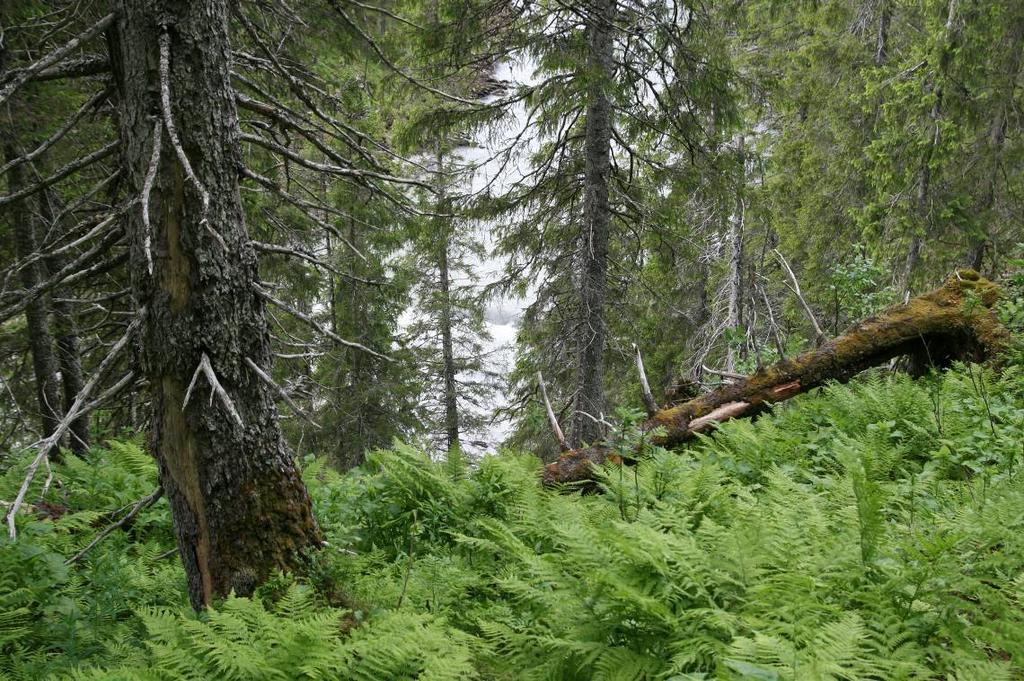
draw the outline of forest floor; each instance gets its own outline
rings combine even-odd
[[[407,447],[374,453],[362,468],[341,476],[314,457],[303,466],[327,545],[310,559],[306,577],[276,577],[252,598],[232,598],[198,616],[189,609],[165,500],[159,501],[69,566],[66,562],[127,507],[156,488],[155,466],[136,439],[113,440],[92,452],[90,464],[71,457],[54,469],[54,482],[31,516],[21,518],[19,540],[0,549],[0,678],[9,679],[840,679],[1018,679],[1024,670],[1024,368],[1014,363],[998,374],[979,366],[963,366],[921,379],[875,371],[845,385],[820,389],[753,421],[731,421],[676,454],[648,447],[639,466],[604,469],[601,494],[583,496],[542,489],[538,459],[506,452],[471,465],[463,460],[434,461]],[[21,481],[15,466],[0,481],[0,498]],[[629,417],[616,446],[637,448]]]

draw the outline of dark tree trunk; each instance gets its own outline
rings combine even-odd
[[[1004,170],[1003,164],[1007,127],[1007,119],[1015,100],[1018,80],[1024,58],[1024,12],[1020,12],[1009,28],[1006,39],[1007,49],[1001,74],[1007,79],[1004,85],[994,89],[997,100],[996,110],[989,128],[988,139],[989,162],[990,166],[986,190],[982,204],[981,214],[985,222],[993,222],[999,219],[995,216],[988,217],[997,203],[997,189]],[[990,241],[989,233],[973,237],[966,257],[967,265],[979,272],[982,268],[986,246]]]
[[[584,144],[585,172],[583,229],[580,240],[580,316],[577,334],[577,373],[573,423],[570,440],[573,447],[601,439],[601,427],[595,420],[604,410],[603,359],[606,336],[605,307],[611,215],[609,198],[612,109],[607,90],[613,75],[613,23],[616,7],[616,0],[597,0],[589,5],[586,33],[588,46],[587,69],[588,86]]]
[[[929,114],[929,139],[926,144],[919,172],[917,191],[917,216],[920,223],[920,230],[912,237],[905,262],[901,284],[906,296],[910,296],[913,276],[920,262],[926,238],[930,236],[932,218],[931,214],[932,162],[935,150],[940,141],[945,79],[947,78],[948,64],[956,38],[955,27],[958,0],[948,0],[947,14],[937,75],[934,79],[934,101]]]
[[[439,323],[442,343],[443,377],[443,393],[447,450],[458,446],[460,441],[456,378],[457,374],[453,343],[453,314],[450,281],[449,253],[452,234],[450,224],[447,218],[438,218],[438,237],[439,309]],[[439,213],[443,213],[445,208],[443,186],[439,178],[438,188]],[[443,156],[439,147],[436,156],[438,173],[443,172]]]
[[[876,36],[874,63],[876,67],[880,67],[886,62],[888,53],[888,37],[891,20],[892,8],[890,0],[881,0],[879,10],[879,18]]]
[[[746,164],[744,148],[744,135],[737,135],[736,148],[741,169],[737,186],[734,213],[731,217],[729,233],[730,243],[730,261],[728,315],[727,324],[730,329],[738,330],[743,327],[743,249],[745,210],[744,195],[746,172]],[[731,343],[727,352],[726,365],[727,371],[735,371],[736,352]]]
[[[157,126],[161,124],[163,145],[150,199],[151,230],[147,230],[140,208],[128,217],[133,289],[145,316],[137,360],[153,391],[151,447],[159,463],[161,483],[169,501],[192,604],[197,609],[232,590],[247,595],[275,569],[296,568],[301,552],[320,543],[304,483],[280,432],[272,391],[246,364],[247,358],[270,373],[271,352],[264,305],[252,286],[258,276],[256,256],[246,229],[239,191],[239,173],[242,166],[239,125],[230,80],[228,0],[118,0],[118,31],[112,60],[121,90],[119,118],[123,167],[131,190],[142,195]],[[170,112],[161,109],[160,44],[168,41]],[[157,121],[170,115],[188,163],[177,155],[170,127]],[[152,271],[150,275],[146,244],[151,243]]]
[[[919,365],[944,365],[955,359],[977,361],[995,356],[1006,346],[1008,335],[992,309],[1000,294],[999,288],[970,270],[961,270],[942,287],[874,317],[869,317],[821,347],[757,372],[749,377],[683,403],[661,409],[644,426],[649,431],[657,429],[662,433],[652,439],[654,444],[669,447],[680,444],[726,420],[754,416],[776,403],[833,381],[845,382],[865,369],[882,364],[896,357],[908,355]],[[604,462],[608,455],[608,448],[600,445],[568,452],[544,469],[544,483],[551,484],[590,481],[593,477],[592,464]],[[967,309],[964,304],[969,295],[981,302],[976,309]]]
[[[53,349],[53,339],[50,331],[48,302],[47,297],[40,295],[29,301],[25,309],[26,323],[26,335],[31,354],[42,433],[44,438],[53,433],[62,416],[57,363]],[[16,251],[19,261],[28,258],[36,253],[35,217],[30,209],[27,198],[11,204],[10,215]],[[42,261],[36,261],[22,268],[19,273],[22,286],[26,290],[32,290],[43,277],[44,271]],[[8,171],[8,193],[15,193],[25,186],[24,166],[17,166]],[[8,161],[20,155],[11,141],[4,141],[4,156]]]
[[[62,378],[63,398],[62,408],[65,414],[71,408],[85,384],[81,363],[80,345],[76,321],[70,305],[62,302],[53,302],[53,327],[58,361]],[[69,446],[72,452],[78,456],[85,456],[90,446],[90,419],[87,411],[71,422],[69,430]]]
[[[449,238],[446,233],[439,250],[439,264],[440,322],[442,342],[445,420],[447,443],[448,449],[458,446],[460,440],[457,398],[456,369],[453,344],[452,321],[452,306],[449,276]]]
[[[52,325],[63,392],[63,412],[67,414],[85,384],[81,361],[80,345],[76,321],[71,305],[55,299],[51,301],[53,320]],[[87,453],[90,442],[89,424],[91,419],[86,411],[72,422],[69,429],[69,448],[78,456],[83,456]],[[54,212],[50,202],[53,198],[50,192],[44,192],[40,197],[41,216],[52,225],[54,218]],[[64,264],[60,256],[51,256],[46,259],[46,271],[51,274],[60,271]]]

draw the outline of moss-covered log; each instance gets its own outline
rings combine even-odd
[[[809,352],[761,370],[750,376],[683,403],[659,410],[644,424],[647,430],[657,432],[651,440],[657,445],[671,447],[682,443],[726,420],[756,415],[772,405],[830,382],[845,382],[864,370],[902,356],[910,356],[913,366],[944,366],[955,360],[981,361],[996,356],[1009,337],[992,309],[1000,294],[999,287],[970,270],[959,270],[942,287],[858,323],[842,335]],[[544,483],[550,485],[585,481],[593,478],[592,465],[602,463],[608,454],[607,447],[598,445],[567,452],[545,468]]]

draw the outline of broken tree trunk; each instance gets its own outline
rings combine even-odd
[[[971,270],[960,270],[941,287],[858,323],[841,336],[824,343],[821,347],[762,370],[738,382],[730,384],[686,402],[659,410],[645,424],[645,430],[654,432],[652,443],[666,448],[678,445],[724,421],[734,418],[754,416],[772,405],[830,382],[846,382],[865,369],[882,364],[896,357],[909,355],[917,366],[944,366],[955,360],[981,361],[997,355],[1009,336],[991,309],[1000,295],[1000,288]],[[570,450],[545,468],[543,480],[546,485],[580,482],[593,479],[593,464],[603,463],[609,452],[608,447],[599,446]]]

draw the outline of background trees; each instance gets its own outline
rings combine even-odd
[[[420,441],[438,456],[457,445],[477,453],[503,443],[549,458],[558,450],[536,391],[539,370],[572,445],[603,439],[638,404],[634,344],[639,348],[660,405],[717,384],[836,334],[855,319],[937,282],[959,263],[998,273],[1013,259],[1021,237],[1021,68],[1024,12],[1016,3],[957,0],[704,3],[685,8],[669,1],[528,3],[509,0],[400,0],[379,4],[333,0],[293,4],[207,0],[128,3],[16,1],[2,8],[0,251],[0,432],[9,468],[32,450],[21,506],[63,450],[89,459],[88,445],[120,432],[151,431],[198,603],[233,586],[242,592],[317,538],[290,452],[323,454],[346,470],[396,439]],[[498,364],[493,309],[503,296],[518,328],[514,366]],[[260,499],[287,499],[286,526],[242,531],[264,515]],[[255,545],[217,548],[225,572],[203,568],[203,544],[245,534]],[[511,425],[489,424],[496,409]]]

